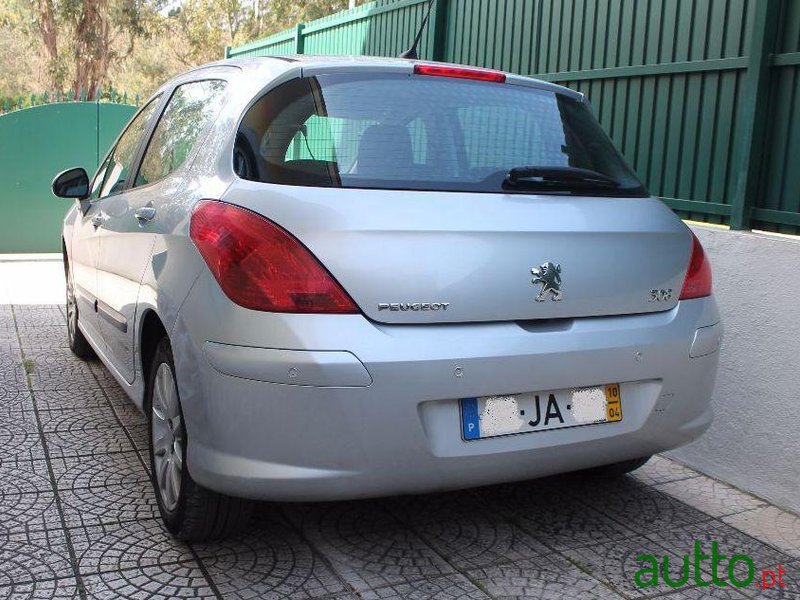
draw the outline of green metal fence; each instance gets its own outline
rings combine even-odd
[[[67,102],[41,105],[0,115],[0,155],[2,159],[0,170],[0,188],[3,192],[3,217],[0,221],[0,253],[61,252],[60,229],[63,218],[70,205],[70,201],[54,198],[50,190],[50,183],[57,172],[70,167],[82,166],[92,173],[124,125],[132,116],[137,107],[127,105],[95,102]]]
[[[601,122],[654,193],[685,217],[729,224],[736,229],[760,228],[790,233],[800,233],[800,0],[437,0],[419,50],[423,58],[491,67],[535,76],[578,89],[588,95]],[[363,54],[393,56],[406,49],[423,17],[427,0],[378,0],[225,52],[228,57],[293,54]]]

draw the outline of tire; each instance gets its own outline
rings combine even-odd
[[[71,270],[65,256],[66,296],[67,322],[67,331],[70,349],[74,355],[83,360],[88,360],[94,357],[94,353],[88,341],[78,326],[79,313],[74,288],[74,283]]]
[[[621,477],[638,469],[648,462],[652,456],[638,458],[602,466],[586,470],[582,473],[597,477],[611,479]]]
[[[188,439],[178,389],[176,384],[174,362],[169,339],[165,336],[159,342],[151,367],[147,384],[145,403],[149,435],[149,457],[151,469],[151,478],[160,513],[166,527],[176,538],[186,541],[201,541],[225,537],[240,531],[248,522],[252,513],[253,501],[226,496],[207,489],[194,482],[188,471],[186,457]]]

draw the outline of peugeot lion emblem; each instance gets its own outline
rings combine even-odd
[[[544,302],[549,294],[552,301],[560,301],[562,298],[562,293],[560,289],[561,283],[561,265],[550,262],[545,262],[539,267],[532,268],[531,273],[535,276],[532,280],[533,285],[540,284],[542,286],[538,295],[536,296],[535,301],[540,302]]]

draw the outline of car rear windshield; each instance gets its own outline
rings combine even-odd
[[[280,184],[326,187],[532,193],[631,196],[648,194],[584,103],[570,95],[543,88],[420,75],[384,73],[363,74],[328,74],[289,80],[264,95],[245,114],[237,134],[233,160],[236,173],[244,179]]]

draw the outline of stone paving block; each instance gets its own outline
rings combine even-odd
[[[51,492],[41,492],[37,494],[28,494],[14,498],[0,498],[0,538],[5,535],[26,531],[40,531],[46,529],[60,529],[62,525],[55,501],[55,495]]]
[[[301,527],[303,534],[330,563],[335,571],[358,591],[379,586],[392,585],[453,573],[453,568],[408,528],[399,523],[375,502],[363,501],[288,507],[287,512]]]
[[[69,344],[66,323],[55,326],[31,327],[20,328],[20,346],[26,352],[40,352],[55,349],[61,352],[69,352]],[[73,360],[79,360],[75,356]]]
[[[575,498],[558,489],[558,483],[549,481],[537,486],[535,481],[508,485],[496,488],[485,488],[478,491],[488,506],[501,511],[525,530],[552,548],[558,549],[579,547],[610,540],[623,539],[636,536],[636,532],[608,515],[592,508],[595,496],[598,492],[588,487],[574,488],[574,482],[567,478],[561,478],[565,488],[575,493]]]
[[[629,528],[641,534],[682,526],[710,519],[710,516],[666,494],[659,492],[656,488],[641,486],[631,486],[626,489],[619,489],[605,492],[584,500],[590,506]]]
[[[139,423],[131,424],[125,424],[124,428],[131,440],[135,449],[142,457],[145,463],[149,465],[149,433],[147,424],[144,421]]]
[[[52,308],[36,306],[26,307],[22,306],[18,306],[14,308],[15,323],[20,335],[21,341],[24,347],[28,337],[28,333],[32,331],[44,329],[60,329],[62,337],[67,338],[67,327],[66,320],[62,312],[57,308]]]
[[[147,426],[147,420],[144,414],[138,408],[135,404],[126,397],[126,401],[110,405],[114,413],[118,419],[125,427],[134,429],[138,427]]]
[[[78,584],[74,578],[65,578],[23,583],[7,586],[0,586],[0,600],[72,600],[80,598]]]
[[[500,562],[507,562],[549,553],[550,549],[519,527],[504,519],[490,506],[468,491],[397,498],[385,502],[388,511],[401,521],[407,524],[434,549],[457,568],[465,568],[486,566]]]
[[[772,506],[760,508],[721,518],[723,521],[744,532],[775,547],[783,552],[796,558],[800,558],[800,517]],[[798,580],[798,587],[800,587],[800,580]]]
[[[21,357],[21,350],[19,344],[16,328],[12,326],[8,327],[4,327],[0,324],[0,360],[4,359],[19,360]]]
[[[34,407],[32,397],[30,393],[26,388],[0,388],[0,421],[4,421],[13,418],[12,413],[23,411],[33,411]]]
[[[269,523],[262,521],[255,530],[229,540],[194,545],[210,577],[224,598],[246,599],[255,598],[291,598],[296,599],[326,597],[349,592],[350,588],[336,575],[314,551],[309,544],[284,522],[272,519]]]
[[[50,455],[54,458],[72,456],[90,456],[107,453],[128,451],[133,449],[131,441],[120,426],[110,406],[92,408],[56,411],[42,411],[40,416]]]
[[[23,358],[21,353],[12,348],[0,353],[0,389],[28,390],[28,379],[23,364]]]
[[[697,472],[677,462],[661,456],[653,456],[646,464],[629,475],[631,477],[642,483],[649,485],[656,485],[676,481],[684,480],[700,476]]]
[[[753,496],[739,491],[732,487],[704,476],[700,476],[667,483],[657,486],[657,490],[665,493],[711,516],[720,517],[758,508],[765,506],[765,502]]]
[[[719,521],[712,521],[669,530],[651,533],[646,537],[666,550],[671,564],[680,565],[684,555],[694,556],[694,541],[700,541],[702,553],[710,555],[712,551],[712,542],[718,542],[718,552],[727,556],[719,572],[721,578],[727,579],[727,562],[733,555],[742,554],[749,556],[753,560],[756,571],[760,573],[763,569],[775,569],[778,564],[786,565],[792,562],[792,557],[746,534],[731,526]],[[738,562],[733,569],[738,580],[744,580],[747,576],[747,566]],[[709,561],[704,561],[701,570],[705,579],[710,580],[711,569]]]
[[[636,538],[602,543],[592,546],[565,550],[564,554],[583,571],[604,582],[625,595],[634,598],[657,595],[673,591],[660,578],[658,587],[650,588],[641,588],[636,585],[634,578],[636,572],[647,566],[646,562],[639,561],[636,557],[642,554],[648,554],[659,558],[668,552],[647,538]]]
[[[155,566],[90,575],[82,579],[89,599],[104,600],[133,599],[140,600],[170,600],[178,598],[203,599],[217,597],[209,586],[198,564],[193,562],[170,564],[165,567]]]
[[[481,567],[548,554],[552,551],[521,528],[511,523],[491,517],[485,514],[468,517],[462,514],[454,518],[437,522],[432,522],[417,530],[420,537],[458,569]]]
[[[21,461],[19,462],[0,465],[0,534],[28,529],[41,529],[61,526],[60,520],[46,464],[42,461]]]
[[[636,536],[634,531],[594,509],[584,506],[573,508],[563,509],[557,506],[550,506],[534,513],[519,517],[518,521],[523,528],[556,550],[562,550],[568,548],[574,548],[611,540],[622,540]]]
[[[149,475],[141,461],[139,455],[134,450],[125,452],[79,457],[69,457],[53,459],[51,463],[59,490],[65,490],[85,488],[105,488],[111,486],[118,486],[136,489],[150,485]]]
[[[162,566],[192,560],[193,556],[188,546],[184,543],[173,539],[166,530],[159,519],[144,519],[137,521],[97,525],[81,528],[69,529],[80,572],[84,574],[90,574],[154,566]]]
[[[21,351],[18,340],[16,336],[16,331],[11,330],[5,331],[0,327],[0,356],[17,357],[21,355]]]
[[[85,388],[79,388],[71,390],[45,391],[36,391],[35,394],[37,408],[41,411],[58,411],[78,409],[106,409],[109,405],[108,401],[102,389],[92,386]]]
[[[659,599],[663,598],[666,600],[702,600],[709,598],[724,600],[742,600],[748,597],[749,590],[745,591],[731,587],[710,587],[696,587],[682,588],[668,594],[662,596],[658,596]]]
[[[4,330],[0,327],[0,357],[8,357],[16,360],[21,355],[21,351],[15,330]]]
[[[12,585],[74,576],[74,571],[68,559],[68,548],[63,531],[59,529],[0,534],[0,587]]]
[[[96,387],[98,384],[91,374],[88,365],[75,357],[68,349],[52,348],[44,349],[29,350],[25,352],[25,358],[33,366],[30,375],[32,390],[59,391],[71,391],[88,387]]]
[[[363,600],[484,600],[490,597],[461,574],[423,580],[370,590],[360,592],[359,597]]]
[[[34,412],[28,411],[15,413],[0,421],[0,463],[35,460],[44,458],[44,453]]]
[[[559,555],[503,564],[483,569],[470,571],[467,576],[479,583],[494,598],[500,599],[535,598],[551,600],[566,598],[577,600],[584,600],[622,597],[591,576],[580,570]]]
[[[82,488],[66,490],[59,490],[65,520],[68,527],[87,526],[102,524],[109,524],[144,519],[151,519],[159,517],[156,501],[151,485],[142,484],[110,485],[103,487]]]
[[[118,391],[121,395],[121,396],[127,398],[114,377],[113,376],[99,359],[94,359],[86,363],[89,367],[94,377],[110,396]]]

